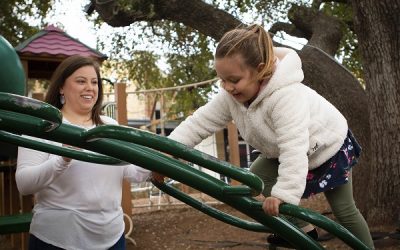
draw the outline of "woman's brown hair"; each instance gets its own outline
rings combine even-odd
[[[234,29],[224,34],[224,35],[219,42],[215,54],[215,59],[218,59],[239,54],[244,58],[246,65],[256,69],[260,63],[264,63],[265,66],[262,68],[257,77],[260,80],[270,78],[273,72],[275,57],[273,51],[273,43],[271,38],[262,26],[255,24],[246,27]]]
[[[95,70],[97,75],[98,93],[98,97],[97,101],[93,107],[91,117],[92,120],[96,125],[103,124],[103,123],[100,117],[103,98],[103,90],[100,72],[100,67],[98,62],[94,58],[77,55],[75,55],[67,58],[58,66],[52,76],[48,91],[45,98],[45,102],[46,102],[60,109],[61,109],[63,105],[60,101],[60,90],[64,85],[66,79],[70,76],[77,70],[82,67],[87,66],[93,66]]]

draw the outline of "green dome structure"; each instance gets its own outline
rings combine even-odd
[[[15,50],[12,46],[4,37],[0,35],[0,59],[1,57],[0,64],[0,92],[4,92],[16,94],[21,95],[26,95],[26,82],[24,70],[19,58]]]

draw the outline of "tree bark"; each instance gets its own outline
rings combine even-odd
[[[342,24],[336,17],[328,16],[323,13],[308,7],[302,6],[293,5],[288,13],[289,20],[294,24],[297,29],[302,31],[308,41],[308,45],[317,47],[332,56],[335,55],[339,47],[340,41],[343,35],[342,32],[343,29]]]
[[[369,207],[366,214],[367,219],[374,224],[381,224],[387,222],[397,221],[400,211],[400,103],[400,12],[400,0],[353,0],[354,19],[355,29],[358,37],[363,62],[368,100],[371,141],[371,177],[367,179],[365,185],[368,192],[368,199],[365,200]]]

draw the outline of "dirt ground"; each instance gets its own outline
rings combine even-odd
[[[206,215],[201,212],[186,205],[175,205],[181,203],[173,198],[169,198],[172,205],[167,205],[169,203],[165,196],[160,199],[161,206],[158,206],[158,198],[152,198],[152,205],[148,206],[150,199],[134,199],[133,229],[131,237],[135,242],[136,246],[128,239],[127,249],[143,249],[147,250],[156,249],[232,249],[236,250],[265,249],[270,249],[266,241],[267,234],[248,231],[226,224]],[[400,249],[400,234],[395,225],[383,225],[370,228],[374,239],[376,249]],[[329,208],[324,200],[323,196],[316,196],[303,203],[302,206],[323,213],[332,218],[329,212]],[[338,239],[330,237],[325,231],[318,229],[321,237],[328,239],[319,243],[326,249],[351,249]],[[242,218],[248,219],[246,216],[224,204],[219,203],[209,197],[202,195],[202,200],[213,204],[211,205],[223,211]]]
[[[200,249],[250,250],[265,249],[274,249],[269,247],[266,241],[267,233],[260,233],[244,230],[221,222],[168,196],[160,196],[160,203],[157,196],[151,199],[147,198],[134,198],[133,203],[132,231],[128,240],[127,238],[127,250],[158,250],[169,249],[173,250]],[[397,225],[382,225],[370,228],[373,236],[376,249],[395,250],[400,250],[400,230]],[[322,195],[318,195],[301,204],[302,206],[313,210],[332,218],[330,211]],[[247,220],[251,220],[236,210],[205,195],[192,194],[193,197],[202,200],[208,204],[225,212]],[[319,243],[326,249],[338,249],[342,250],[350,248],[336,238],[331,237],[323,231],[318,229],[320,235],[324,240]],[[9,242],[0,236],[0,250],[10,250],[17,249],[10,246]],[[285,248],[276,248],[280,250]]]

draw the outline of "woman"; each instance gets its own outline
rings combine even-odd
[[[121,207],[122,185],[122,179],[128,179],[135,182],[145,181],[149,176],[149,171],[134,165],[112,166],[85,162],[20,147],[18,153],[16,180],[19,191],[24,195],[29,194],[35,194],[34,213],[30,228],[29,249],[125,249],[123,212]],[[90,58],[81,56],[72,56],[63,61],[54,73],[45,100],[48,103],[60,109],[63,115],[63,122],[84,128],[89,129],[101,124],[118,124],[114,119],[100,115],[103,92],[98,62]],[[55,142],[47,142],[56,145],[61,145]]]

